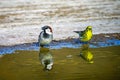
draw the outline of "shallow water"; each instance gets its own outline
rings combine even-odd
[[[51,25],[53,29],[54,35],[54,39],[56,40],[65,39],[69,37],[76,38],[78,37],[78,35],[72,31],[80,30],[79,31],[83,30],[89,25],[93,26],[93,34],[108,33],[119,33],[120,31],[120,0],[54,0],[54,3],[53,0],[7,0],[2,1],[2,0],[0,2],[0,45],[11,45],[27,43],[35,42],[38,40],[38,36],[40,32],[42,26],[47,25]]]
[[[82,45],[87,43],[81,42],[79,41],[81,40],[74,38],[74,39],[68,40],[53,41],[48,45],[44,46],[47,48],[54,49],[69,48],[78,48],[82,46]],[[3,54],[9,54],[13,53],[17,50],[28,50],[39,51],[39,47],[38,42],[34,42],[34,43],[21,44],[12,46],[1,46],[0,49],[0,55]],[[92,48],[99,48],[103,47],[116,46],[120,46],[120,40],[119,39],[111,38],[113,39],[105,38],[105,40],[100,39],[102,40],[99,41],[98,39],[98,41],[94,40],[89,43],[89,47]]]
[[[16,51],[12,54],[4,54],[4,55],[0,57],[0,80],[81,80],[79,79],[86,80],[119,80],[120,76],[120,56],[119,52],[120,46],[116,46],[101,48],[90,48],[86,45],[83,46],[79,48],[69,48],[55,49],[51,49],[43,48],[45,49],[40,49],[40,51],[22,51],[20,50]],[[53,68],[50,70],[49,71],[44,69],[44,67],[41,63],[41,60],[45,57],[41,57],[41,54],[45,54],[42,56],[50,56],[46,54],[50,54],[51,57],[47,58],[53,60]],[[91,61],[93,62],[90,62]]]

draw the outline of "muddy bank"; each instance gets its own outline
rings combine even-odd
[[[89,42],[90,48],[97,48],[104,47],[115,46],[119,46],[120,44],[120,33],[113,33],[111,34],[103,34],[93,35],[93,37],[91,41]],[[54,49],[69,48],[78,48],[82,46],[82,45],[86,43],[80,42],[81,41],[77,38],[66,38],[68,39],[58,40],[53,40],[51,44],[48,46],[44,46],[50,48],[50,49]],[[0,46],[0,54],[11,53],[12,53],[17,50],[33,50],[38,51],[39,49],[38,42],[32,42],[34,43],[29,43],[16,45],[12,46]]]
[[[109,39],[115,39],[120,40],[120,33],[102,33],[100,34],[94,34],[91,40],[89,41],[92,42],[101,42],[99,41],[103,42],[107,41]],[[53,40],[53,42],[64,41],[68,42],[73,40],[75,38],[70,38],[69,36],[69,38],[61,40]],[[76,39],[78,39],[77,37]]]

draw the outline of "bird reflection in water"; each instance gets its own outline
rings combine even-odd
[[[52,54],[49,49],[50,48],[47,48],[41,47],[39,52],[39,56],[41,64],[44,66],[44,70],[48,70],[48,71],[52,69],[53,65],[53,58]]]
[[[94,62],[93,59],[93,55],[89,48],[89,44],[83,44],[80,52],[80,56],[89,63],[93,63]]]

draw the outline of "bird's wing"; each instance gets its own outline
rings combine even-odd
[[[38,43],[40,40],[41,36],[43,32],[44,31],[40,32],[40,33],[38,37]]]
[[[73,31],[78,34],[79,34],[79,36],[81,39],[84,35],[85,31]]]
[[[81,37],[84,36],[85,32],[86,31],[81,31],[80,35]]]

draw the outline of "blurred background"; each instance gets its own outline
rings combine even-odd
[[[69,37],[71,38],[75,38],[79,36],[78,35],[72,31],[81,30],[79,31],[83,30],[89,25],[93,26],[93,34],[108,33],[119,33],[120,31],[120,0],[1,0],[0,3],[0,45],[11,45],[18,44],[35,42],[38,40],[38,36],[41,30],[41,27],[45,25],[49,25],[52,26],[54,34],[54,40],[55,40],[65,39]]]

